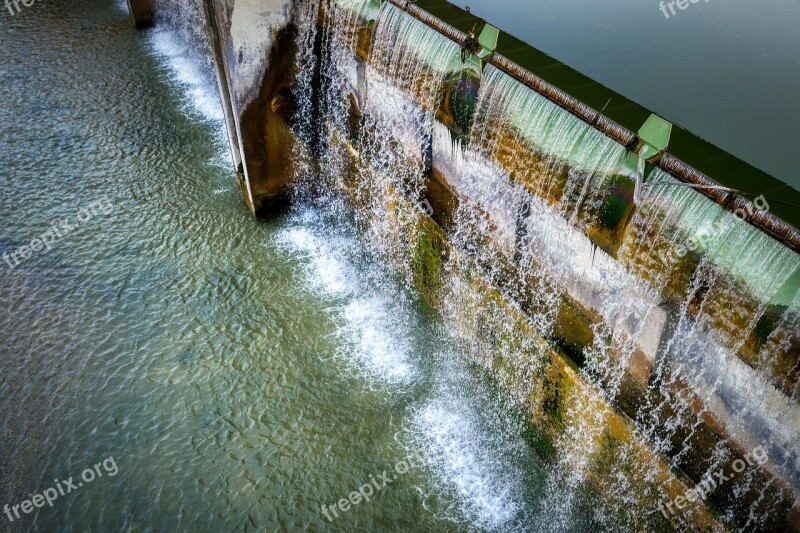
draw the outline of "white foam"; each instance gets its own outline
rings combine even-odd
[[[285,229],[278,237],[279,243],[304,254],[308,262],[306,266],[309,284],[318,291],[333,296],[346,296],[351,290],[346,273],[346,266],[339,258],[335,257],[334,250],[322,239],[317,236],[308,227],[296,226]]]
[[[474,414],[467,405],[454,399],[450,393],[445,393],[417,412],[414,423],[418,428],[417,434],[431,461],[431,465],[450,488],[456,492],[463,513],[480,528],[491,530],[507,529],[510,522],[520,513],[521,482],[513,464],[504,464],[492,453],[488,441],[497,445],[497,434],[484,434]]]
[[[180,41],[173,31],[166,29],[156,29],[150,33],[151,44],[156,55],[163,60],[169,69],[172,80],[178,83],[185,92],[190,109],[210,121],[219,122],[224,121],[224,115],[216,87],[210,85],[196,61],[191,55],[188,47]]]
[[[343,333],[372,368],[378,371],[391,381],[408,381],[414,374],[414,368],[408,363],[411,347],[399,334],[396,317],[392,317],[392,309],[388,308],[386,299],[379,296],[355,298],[346,305],[342,314],[345,320]]]
[[[343,342],[339,354],[362,372],[390,383],[399,383],[411,381],[417,372],[409,360],[413,351],[404,306],[396,304],[398,296],[385,287],[367,281],[371,276],[357,267],[354,252],[358,247],[356,240],[328,232],[316,225],[319,221],[307,212],[294,218],[294,223],[278,234],[278,244],[301,254],[305,262],[304,268],[308,285],[314,292],[331,300],[331,314],[338,325],[337,334]]]
[[[355,238],[341,235],[324,223],[315,212],[307,210],[292,217],[288,226],[278,234],[278,244],[301,256],[308,287],[317,294],[330,299],[334,318],[338,323],[337,335],[343,340],[341,354],[350,365],[383,383],[409,383],[422,371],[413,361],[414,346],[410,336],[412,319],[392,281],[383,282],[378,267],[362,266],[358,259],[359,243]],[[412,438],[429,459],[434,474],[441,482],[442,494],[454,496],[459,515],[485,530],[507,529],[524,508],[522,481],[510,457],[525,447],[514,439],[498,438],[497,432],[483,424],[473,405],[452,387],[445,385],[436,389],[431,401],[412,415]],[[443,372],[445,381],[461,384],[470,377],[459,374],[460,365],[451,366]],[[454,360],[448,357],[434,355],[437,359]]]

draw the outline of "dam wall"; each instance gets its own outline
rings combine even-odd
[[[233,157],[247,204],[260,217],[275,211],[294,194],[321,196],[334,203],[343,200],[370,240],[470,348],[476,362],[520,408],[532,429],[530,441],[539,454],[569,473],[549,481],[561,499],[547,503],[568,517],[570,498],[602,496],[607,510],[635,508],[630,517],[613,517],[629,524],[702,530],[732,527],[800,530],[800,241],[797,230],[771,213],[768,198],[740,196],[668,153],[670,124],[654,116],[633,133],[494,51],[496,33],[478,20],[464,33],[413,4],[397,0],[202,0]],[[709,488],[707,480],[721,470],[729,480]],[[665,513],[663,504],[684,500]]]

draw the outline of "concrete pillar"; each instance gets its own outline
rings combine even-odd
[[[130,16],[137,29],[141,29],[151,26],[153,21],[153,0],[127,0]]]
[[[288,199],[295,138],[289,127],[293,113],[293,100],[290,88],[296,55],[292,19],[294,0],[203,0],[212,50],[234,165],[239,176],[246,203],[257,216],[266,216],[281,209]]]
[[[234,104],[231,94],[231,85],[227,74],[228,70],[219,30],[218,17],[212,0],[205,0],[204,5],[207,22],[208,33],[218,87],[223,107],[226,127],[234,168],[238,174],[243,174],[243,167],[238,134],[234,111]]]

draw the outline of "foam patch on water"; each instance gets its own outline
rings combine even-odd
[[[386,287],[368,281],[369,275],[357,268],[353,251],[359,246],[354,239],[336,235],[326,235],[321,228],[313,226],[319,221],[307,213],[296,218],[295,223],[281,231],[277,240],[279,245],[302,256],[308,286],[316,293],[331,300],[331,313],[338,325],[337,334],[342,340],[340,355],[368,374],[393,383],[407,382],[413,379],[416,370],[410,361],[413,350],[404,310]]]
[[[497,435],[482,428],[469,407],[448,394],[436,399],[416,413],[413,424],[418,428],[417,437],[426,451],[433,469],[456,494],[464,515],[481,529],[494,530],[507,530],[522,509],[520,502],[521,483],[513,463],[505,464],[491,452],[497,447]]]
[[[210,81],[210,77],[204,74],[200,60],[191,53],[191,49],[180,38],[177,32],[171,29],[159,28],[150,32],[150,41],[154,53],[167,67],[172,81],[178,85],[184,101],[184,108],[189,115],[214,123],[216,141],[218,148],[216,155],[211,158],[210,163],[222,169],[231,170],[232,162],[224,120],[224,113],[216,84]]]
[[[208,120],[219,122],[224,121],[224,115],[216,87],[210,85],[196,59],[192,58],[189,47],[181,42],[173,31],[165,29],[159,29],[151,32],[151,42],[156,55],[165,61],[172,79],[179,84],[186,93],[190,109]]]
[[[408,383],[422,371],[412,360],[414,345],[410,338],[411,320],[402,303],[402,297],[389,281],[384,282],[374,266],[363,266],[359,259],[359,243],[355,238],[339,234],[324,223],[315,212],[307,210],[295,216],[279,234],[278,241],[283,248],[302,256],[308,285],[313,291],[332,300],[333,313],[339,325],[337,333],[343,340],[343,356],[362,371],[385,382]],[[460,386],[471,377],[462,373],[462,367],[453,363],[443,370],[445,382],[436,388],[431,400],[412,415],[410,431],[416,448],[425,452],[434,475],[441,484],[440,494],[453,504],[455,522],[460,523],[465,519],[483,530],[513,530],[525,510],[523,483],[513,458],[524,451],[524,443],[513,438],[500,438],[491,421],[475,410],[479,408],[460,393]],[[436,359],[456,360],[437,354]]]
[[[345,320],[343,332],[357,352],[366,356],[370,365],[392,381],[407,381],[413,376],[414,370],[408,361],[411,347],[395,330],[396,318],[392,316],[392,310],[387,305],[386,299],[378,296],[369,297],[355,298],[346,305],[342,314]]]

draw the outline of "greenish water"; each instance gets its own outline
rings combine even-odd
[[[84,469],[113,456],[117,469],[12,522],[2,513],[3,530],[124,531],[316,530],[361,531],[402,530],[426,531],[547,529],[539,511],[546,471],[480,374],[466,366],[451,338],[391,273],[367,255],[347,227],[333,228],[324,212],[308,207],[268,222],[256,222],[244,207],[230,165],[216,96],[206,74],[171,31],[133,32],[123,6],[96,1],[71,2],[40,1],[18,15],[0,17],[0,181],[0,252],[14,253],[64,218],[75,223],[78,210],[105,198],[115,206],[110,212],[97,214],[11,270],[4,262],[0,281],[0,429],[0,505],[16,505],[72,476],[77,483]],[[386,472],[395,481],[329,523],[321,511]],[[399,476],[397,461],[418,451],[427,461]]]

